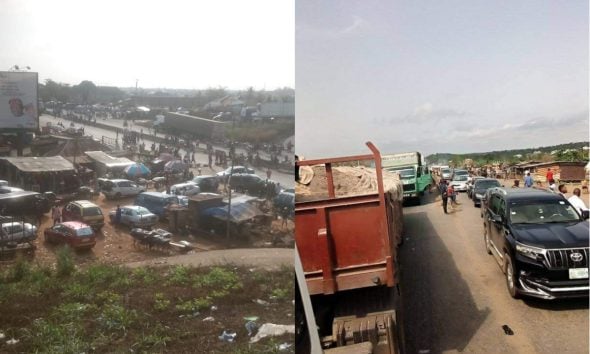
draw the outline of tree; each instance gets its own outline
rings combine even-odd
[[[75,86],[74,87],[75,91],[80,95],[82,102],[82,103],[87,104],[91,103],[95,100],[97,91],[97,87],[96,86],[93,82],[86,80],[82,81],[79,85]]]

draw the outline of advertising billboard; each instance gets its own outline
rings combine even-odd
[[[34,130],[38,130],[38,74],[33,72],[0,72],[0,130],[12,130],[17,129]]]

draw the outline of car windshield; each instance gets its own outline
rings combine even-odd
[[[449,174],[450,172],[450,170],[446,169],[442,169],[441,172],[443,174]]]
[[[84,216],[95,216],[102,215],[102,212],[100,208],[96,207],[90,207],[92,208],[88,208],[84,209],[83,214],[84,212]]]
[[[412,169],[388,169],[388,171],[393,172],[399,173],[401,178],[413,178],[414,176],[414,170]]]
[[[473,186],[477,189],[486,189],[494,187],[499,187],[500,185],[500,183],[496,180],[489,180],[487,181],[476,181],[475,186]]]
[[[453,181],[467,181],[468,177],[465,175],[458,175],[453,178]]]
[[[76,230],[76,235],[80,237],[88,237],[93,235],[93,231],[91,227],[83,227]]]
[[[550,223],[571,222],[580,220],[579,215],[571,205],[564,201],[549,201],[545,202],[540,202],[516,204],[511,205],[510,210],[510,220],[512,224],[529,224]]]
[[[455,171],[455,175],[468,176],[469,174],[469,172],[468,171],[458,170],[460,171]]]
[[[144,207],[139,207],[135,209],[137,210],[136,211],[138,215],[144,215],[152,213],[146,208]]]

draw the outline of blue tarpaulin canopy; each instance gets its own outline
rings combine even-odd
[[[231,210],[230,221],[238,223],[252,219],[255,217],[263,214],[258,208],[250,204],[245,202],[241,202],[235,203],[232,200]],[[227,205],[222,207],[216,207],[210,208],[203,210],[202,215],[214,217],[223,220],[227,220],[227,215],[228,209]]]

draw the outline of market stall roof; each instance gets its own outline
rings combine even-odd
[[[232,202],[230,214],[230,221],[237,223],[239,223],[250,220],[258,216],[263,214],[259,209],[252,205],[246,202],[236,203]],[[227,220],[228,209],[226,205],[222,207],[214,207],[203,210],[202,215],[212,217],[223,220]]]
[[[123,167],[135,164],[135,162],[127,158],[121,157],[114,157],[109,155],[102,151],[86,151],[85,154],[93,160],[104,165],[109,168],[114,167]]]
[[[51,157],[9,157],[3,158],[9,163],[16,167],[19,170],[23,172],[47,172],[70,171],[74,170],[73,164],[69,161],[61,156],[53,156]]]

